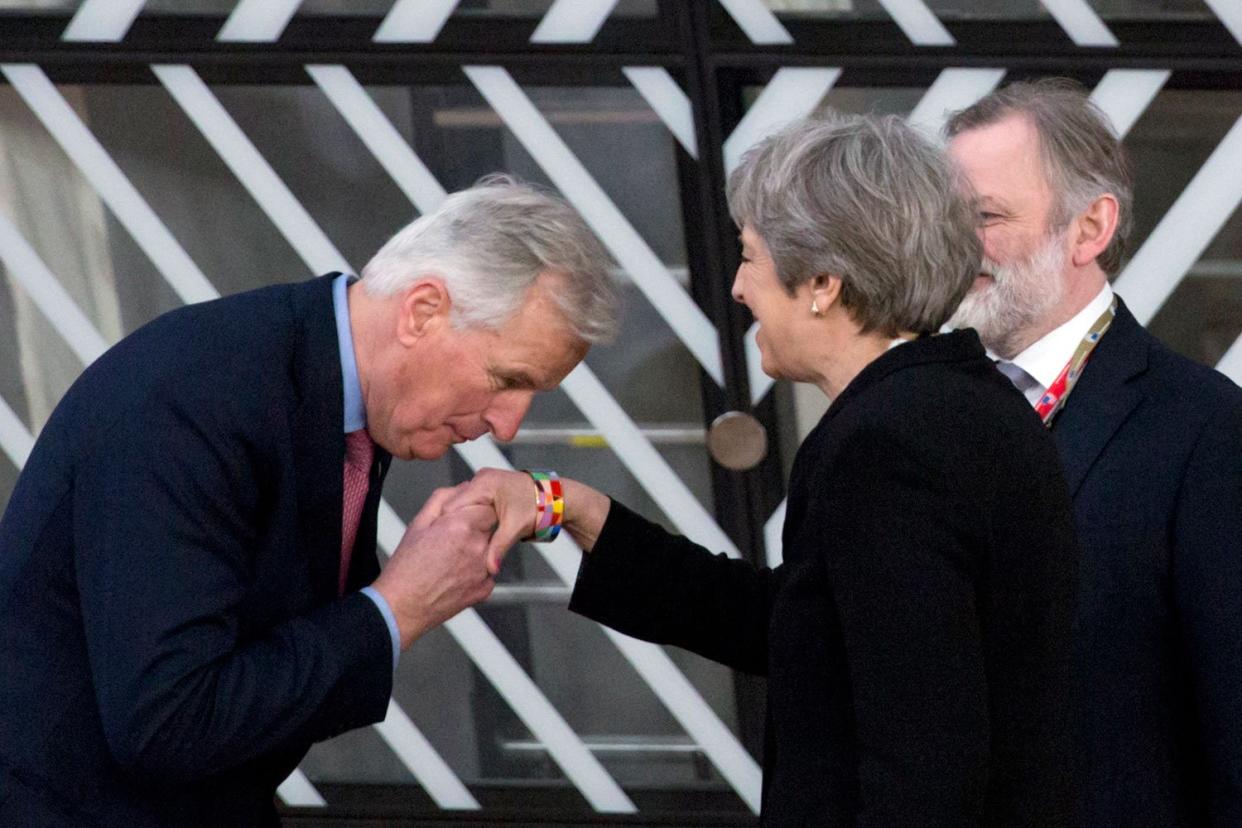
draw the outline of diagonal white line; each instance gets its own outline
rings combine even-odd
[[[624,67],[623,72],[692,158],[698,159],[697,145],[690,100],[667,70],[661,67]]]
[[[1040,0],[1052,16],[1078,46],[1093,47],[1117,47],[1119,43],[1113,34],[1085,0]]]
[[[761,774],[759,767],[660,647],[640,641],[603,627],[604,631],[686,731],[755,813],[759,811],[761,788]],[[556,542],[536,547],[545,560],[568,587],[575,583],[582,551],[565,532],[561,534]],[[492,440],[484,438],[458,447],[460,454],[475,471],[487,467],[513,469]]]
[[[1114,285],[1140,323],[1147,324],[1242,201],[1242,176],[1237,173],[1242,167],[1242,118],[1239,118],[1146,240],[1142,247],[1124,269]]]
[[[744,153],[755,144],[788,123],[811,114],[842,72],[840,68],[795,68],[785,67],[778,70],[742,118],[724,144],[724,157],[726,172],[731,174],[737,167]]]
[[[12,410],[4,399],[0,397],[0,447],[9,458],[15,467],[19,470],[23,468],[34,446],[35,441],[34,437],[19,416]]]
[[[547,747],[549,754],[597,811],[613,813],[632,813],[637,809],[590,752],[474,609],[468,607],[443,625],[501,694],[532,733]],[[400,542],[405,530],[405,524],[388,503],[382,500],[378,525],[378,541],[386,556],[390,556]],[[457,446],[459,452],[466,456],[463,446]]]
[[[922,0],[879,0],[881,4],[913,44],[920,46],[952,46],[956,41],[939,20]]]
[[[307,264],[316,269],[351,271],[349,265],[261,156],[190,67],[153,66],[157,75],[237,176],[254,176],[257,181],[243,181],[259,205]],[[541,742],[569,778],[597,810],[609,812],[632,812],[633,805],[485,624],[470,610],[445,626]],[[390,516],[381,522],[381,543],[391,552],[399,541]],[[425,788],[429,783],[415,770]],[[385,502],[381,510],[392,511]],[[442,772],[451,773],[445,765]]]
[[[765,523],[764,532],[767,566],[773,568],[779,566],[783,561],[783,543],[782,532],[786,515],[787,499],[783,499],[773,512]]]
[[[107,342],[51,273],[43,261],[7,217],[0,213],[0,258],[10,274],[25,291],[46,318],[54,323],[68,344],[84,365],[89,365],[107,349]]]
[[[103,148],[82,122],[39,67],[31,65],[4,64],[0,69],[15,89],[90,183],[120,222],[185,303],[191,303],[214,298],[215,292],[203,274]]]
[[[1207,4],[1237,40],[1242,44],[1242,3],[1237,0],[1204,0]]]
[[[291,806],[314,807],[324,807],[327,803],[300,769],[296,769],[277,787],[277,794],[284,803]]]
[[[278,39],[296,12],[302,0],[240,0],[217,35],[217,40],[223,42],[271,42]]]
[[[1147,108],[1171,75],[1170,70],[1140,70],[1114,69],[1108,71],[1092,92],[1090,99],[1108,116],[1119,138],[1124,137]]]
[[[726,551],[731,557],[740,558],[739,551],[685,484],[681,480],[589,368],[581,363],[563,381],[561,387],[592,424],[601,432],[616,455],[661,507],[680,533],[710,548]]]
[[[794,40],[786,28],[779,21],[773,12],[760,0],[720,0],[721,4],[749,39],[755,44],[768,45],[792,44]]]
[[[336,270],[348,272],[349,266],[267,162],[258,152],[194,70],[190,66],[152,65],[153,72],[254,199],[264,208],[273,222],[312,271],[320,273]]]
[[[927,135],[938,141],[946,118],[954,112],[972,105],[995,89],[1007,70],[991,68],[946,68],[938,76],[906,119],[907,124],[922,130]]]
[[[755,762],[661,649],[605,629],[609,637],[732,786],[757,814],[759,808],[761,774]],[[408,167],[422,164],[376,106],[369,107],[358,98],[367,96],[347,72],[339,73],[335,67],[315,67],[315,79],[333,90],[334,102],[356,132],[387,136],[383,151],[389,159],[380,161],[394,178],[401,176]],[[566,534],[559,543],[537,547],[567,586],[573,584],[580,553]],[[485,438],[457,447],[458,452],[475,471],[486,466],[511,468],[492,440]],[[659,462],[653,469],[639,463],[635,474],[650,491],[671,491],[683,487],[680,480],[656,455]],[[434,210],[443,196],[443,189],[433,180],[425,186],[402,184],[402,188],[423,213]],[[398,538],[405,528],[395,513],[388,509],[380,513],[381,532]],[[614,447],[633,439],[637,429],[629,422],[627,435],[621,435],[607,422],[605,436]],[[634,453],[625,451],[622,456],[632,460]],[[580,365],[579,370],[589,374],[589,369]],[[695,500],[690,508],[699,508]],[[621,413],[623,423],[629,420]]]
[[[1216,369],[1227,376],[1236,384],[1242,385],[1242,336],[1240,336],[1217,364]]]
[[[357,135],[419,211],[424,214],[434,211],[446,195],[444,189],[346,67],[340,66],[325,66],[313,65],[305,67],[308,73]]]
[[[744,337],[744,344],[748,381],[752,404],[757,404],[766,394],[776,381],[762,370],[762,354],[756,339],[759,323],[753,321]]]
[[[118,42],[123,39],[145,3],[145,0],[84,0],[77,10],[62,35],[62,40],[77,42]]]
[[[619,0],[555,0],[532,35],[531,43],[588,43],[592,41]]]
[[[719,384],[724,384],[717,332],[706,316],[669,273],[665,266],[603,191],[505,70],[499,67],[465,66],[463,70],[492,107],[566,198],[572,203],[655,308],[686,345],[708,374]]]
[[[420,783],[432,796],[438,806],[445,809],[462,810],[478,810],[481,806],[458,777],[449,767],[426,738],[395,701],[390,699],[385,720],[373,726],[408,768],[420,768],[417,777]]]
[[[461,0],[398,0],[378,28],[373,38],[374,42],[385,43],[403,42],[416,43],[429,43],[434,41],[458,5]]]

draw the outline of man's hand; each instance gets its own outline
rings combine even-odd
[[[527,473],[486,468],[479,471],[472,480],[453,489],[451,494],[443,503],[443,511],[448,514],[454,510],[484,506],[493,510],[498,522],[486,550],[486,569],[493,576],[498,573],[504,556],[520,539],[530,536],[534,530],[537,502],[537,485]]]
[[[527,473],[485,467],[469,482],[445,491],[447,496],[435,505],[446,514],[458,509],[485,506],[493,509],[498,522],[486,551],[486,569],[493,575],[498,573],[504,556],[517,542],[533,534],[537,510],[536,484]],[[567,478],[561,478],[565,505],[562,527],[585,552],[593,548],[609,512],[611,501],[607,496],[586,485]]]
[[[490,536],[498,520],[491,506],[473,505],[447,512],[441,509],[456,489],[440,489],[433,495],[412,523],[373,586],[385,599],[394,613],[400,633],[402,650],[407,649],[415,639],[468,607],[486,599],[492,592],[494,581],[484,559]]]

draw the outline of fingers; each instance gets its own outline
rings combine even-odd
[[[464,483],[453,487],[437,488],[424,504],[409,526],[416,531],[424,529],[431,525],[434,521],[447,511],[445,507],[463,487],[468,484]]]

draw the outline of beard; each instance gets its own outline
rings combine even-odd
[[[1011,359],[1032,343],[1027,340],[1030,329],[1037,324],[1060,302],[1064,295],[1065,233],[1052,234],[1027,258],[1001,264],[985,257],[982,262],[981,273],[992,277],[991,282],[971,289],[947,324],[953,328],[975,328],[986,348],[1003,359]]]

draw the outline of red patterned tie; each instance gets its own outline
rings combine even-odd
[[[374,445],[365,429],[347,433],[343,481],[342,542],[339,577],[339,594],[344,594],[351,556],[362,512],[368,491],[370,471],[374,454]]]

